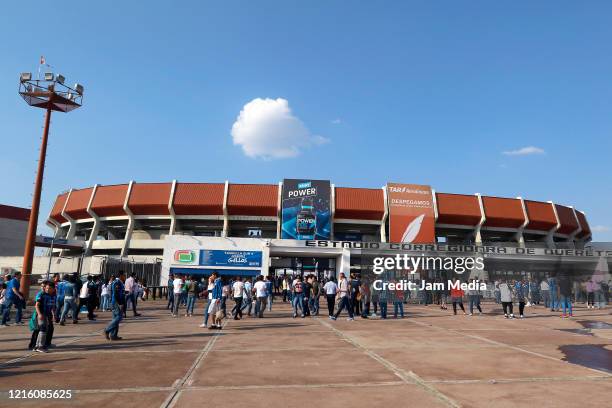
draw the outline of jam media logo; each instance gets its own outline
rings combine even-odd
[[[174,260],[179,263],[192,264],[195,260],[195,251],[187,250],[177,250],[174,254]]]

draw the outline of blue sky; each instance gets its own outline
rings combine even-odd
[[[79,111],[53,116],[41,212],[45,219],[57,194],[72,187],[140,181],[179,181],[275,183],[285,177],[324,178],[342,186],[380,187],[388,181],[431,184],[437,191],[523,197],[572,205],[586,212],[597,240],[612,240],[612,196],[610,163],[612,124],[612,4],[608,2],[373,1],[369,2],[243,1],[217,2],[146,2],[61,2],[4,2],[0,20],[0,139],[0,203],[29,207],[44,112],[26,106],[17,94],[18,74],[24,70],[37,71],[40,54],[59,72],[86,85],[84,105]],[[295,149],[283,153],[261,141],[268,125],[277,136],[286,130],[289,140],[274,139]],[[236,135],[243,145],[233,145],[232,127],[246,104],[243,127]],[[538,153],[506,155],[527,146],[544,150]]]

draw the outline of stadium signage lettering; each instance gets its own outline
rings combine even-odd
[[[303,242],[306,247],[329,248],[363,249],[378,250],[406,251],[427,252],[452,252],[463,253],[468,252],[486,254],[511,255],[564,256],[587,257],[612,257],[612,250],[603,250],[587,249],[583,250],[575,249],[555,249],[533,248],[469,245],[426,244],[394,243],[384,243],[352,241],[316,240],[307,240]]]

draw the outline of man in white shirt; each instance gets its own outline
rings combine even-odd
[[[131,302],[133,312],[134,316],[141,316],[136,310],[136,296],[137,296],[136,292],[138,287],[135,280],[135,274],[131,273],[130,277],[127,278],[124,285],[125,297],[126,300],[123,305],[123,314],[126,318],[127,306],[128,302]]]
[[[175,300],[173,305],[172,316],[176,318],[178,317],[178,312],[180,304],[179,297],[180,299],[180,294],[183,286],[185,282],[183,276],[183,279],[180,275],[176,275],[174,280],[173,282],[173,286],[174,298]]]
[[[267,288],[262,275],[258,275],[256,283],[253,285],[253,289],[255,292],[256,300],[255,311],[255,315],[259,318],[263,318],[264,310],[266,306],[266,302],[268,294],[267,293]]]
[[[327,282],[326,282],[323,288],[325,292],[327,301],[328,309],[328,313],[330,320],[333,316],[334,308],[336,295],[338,288],[333,277]]]
[[[233,316],[234,320],[238,320],[242,318],[242,305],[244,288],[244,284],[242,281],[242,277],[238,276],[232,287],[232,296],[235,302],[235,308],[234,306]]]
[[[349,315],[348,321],[354,321],[353,314],[352,305],[350,304],[349,289],[349,283],[344,273],[340,273],[340,276],[338,286],[338,294],[340,301],[337,312],[332,318],[332,320],[336,320],[344,308],[346,308]]]
[[[540,284],[540,290],[542,302],[544,303],[545,308],[549,308],[550,298],[550,287],[547,280],[543,279]]]

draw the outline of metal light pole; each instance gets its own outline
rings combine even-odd
[[[78,108],[82,105],[83,85],[75,84],[74,89],[64,84],[65,79],[62,75],[46,72],[43,79],[32,80],[32,73],[22,73],[20,77],[19,93],[30,106],[41,108],[46,110],[43,134],[34,189],[32,204],[25,244],[20,289],[26,300],[29,296],[29,289],[39,212],[40,201],[44,172],[49,128],[52,111],[68,112]]]

